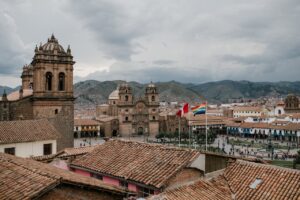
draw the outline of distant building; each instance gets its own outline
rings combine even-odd
[[[0,152],[1,152],[22,157],[40,156],[45,155],[55,154],[56,152],[57,141],[61,135],[59,133],[47,119],[40,119],[38,120],[32,120],[10,121],[4,121],[0,122]]]
[[[158,134],[159,128],[159,97],[157,87],[152,83],[146,87],[144,96],[136,98],[133,96],[133,92],[131,87],[127,83],[123,83],[114,91],[109,95],[108,104],[97,106],[97,119],[101,121],[101,118],[107,118],[107,116],[114,116],[118,118],[118,130],[112,129],[104,136],[111,136],[117,134],[123,136],[141,135],[150,136],[154,136]],[[113,124],[117,124],[114,121]]]
[[[242,117],[257,116],[262,116],[265,112],[263,108],[262,107],[254,106],[237,106],[233,108],[233,117],[236,118]]]
[[[74,63],[70,47],[65,51],[63,47],[59,44],[57,39],[52,35],[45,44],[35,48],[33,59],[30,65],[25,65],[21,76],[22,80],[22,85],[19,91],[15,91],[10,94],[3,93],[2,98],[0,98],[0,121],[38,119],[47,118],[55,127],[60,133],[60,138],[57,143],[58,150],[68,147],[73,147],[73,141],[74,106],[73,85],[73,67]]]
[[[285,100],[285,107],[284,109],[286,113],[300,113],[299,100],[299,98],[295,95],[291,94],[287,96]]]
[[[74,138],[94,137],[96,137],[100,136],[100,122],[96,121],[97,120],[85,119],[75,119],[74,122]]]

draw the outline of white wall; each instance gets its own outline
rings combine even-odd
[[[55,154],[57,149],[56,142],[56,140],[46,140],[44,141],[28,142],[20,143],[4,144],[0,144],[0,152],[3,152],[4,154],[4,148],[8,148],[15,147],[15,155],[21,157],[39,156],[43,155],[43,145],[46,144],[52,143],[52,154]]]

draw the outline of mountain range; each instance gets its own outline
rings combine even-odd
[[[283,97],[290,93],[300,95],[300,81],[294,82],[261,82],[239,81],[224,80],[224,81],[211,82],[199,84],[188,83],[182,83],[174,81],[164,82],[159,82],[155,83],[158,88],[160,96],[160,101],[165,101],[169,102],[173,101],[184,102],[196,102],[206,100],[215,103],[227,102],[233,99],[250,99],[264,97]],[[76,98],[75,102],[77,106],[88,105],[94,105],[106,103],[109,95],[112,91],[116,89],[119,84],[123,83],[125,82],[120,80],[112,81],[104,81],[102,82],[94,80],[88,80],[74,84],[74,94]],[[135,96],[143,96],[147,84],[144,84],[136,82],[127,82],[132,88]],[[8,93],[17,89],[8,87],[0,86],[0,94],[2,94],[4,89]]]

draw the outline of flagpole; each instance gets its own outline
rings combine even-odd
[[[206,108],[205,112],[206,120],[206,124],[205,128],[206,132],[206,152],[207,150],[207,100],[206,102]]]
[[[180,129],[181,117],[179,117],[179,148],[181,144],[180,143]]]
[[[190,111],[189,111],[188,115],[188,119],[189,133],[189,148],[191,148],[191,132],[190,119]]]

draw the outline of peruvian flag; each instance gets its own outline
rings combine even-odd
[[[189,109],[189,104],[187,103],[185,103],[183,107],[179,110],[177,111],[176,115],[180,117],[181,117],[186,113],[188,113]]]

